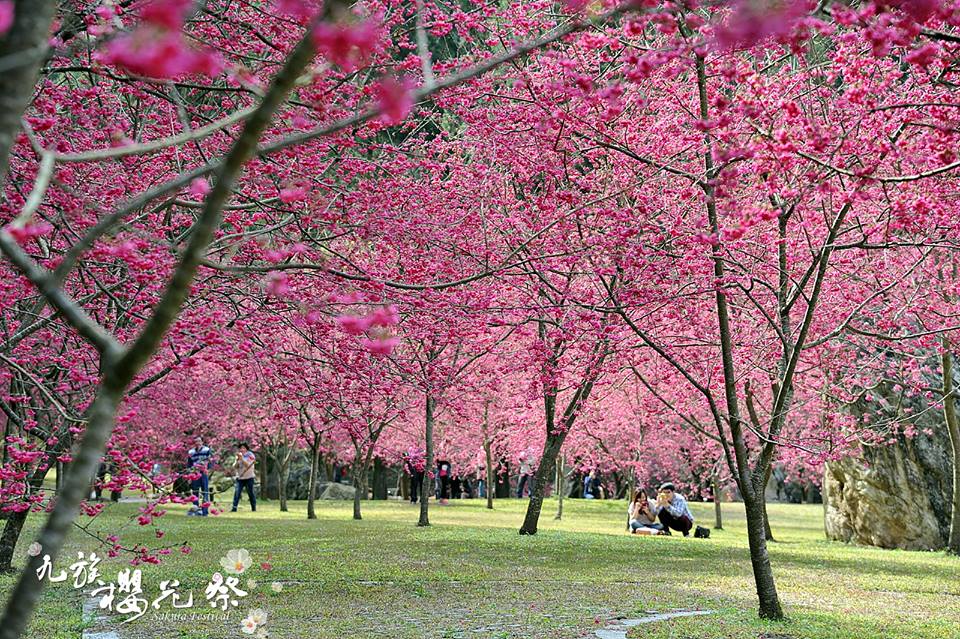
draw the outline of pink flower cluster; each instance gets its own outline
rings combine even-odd
[[[378,48],[381,32],[379,24],[372,19],[357,23],[336,23],[322,22],[315,27],[313,33],[313,41],[319,53],[345,71],[350,72],[355,70],[366,64]]]
[[[43,222],[38,223],[31,223],[21,226],[7,226],[5,230],[20,244],[23,245],[32,240],[47,234],[53,229],[49,223]]]
[[[275,0],[275,8],[282,13],[301,19],[309,19],[318,13],[319,9],[317,0]]]
[[[223,63],[220,57],[212,51],[195,49],[186,42],[182,32],[187,13],[193,3],[189,0],[165,0],[148,4],[141,9],[142,24],[131,33],[112,40],[97,57],[101,63],[117,66],[131,73],[147,77],[166,79],[193,74],[216,76],[223,71]]]
[[[337,323],[344,332],[353,335],[367,334],[360,342],[369,352],[379,355],[389,355],[399,343],[399,338],[389,332],[389,327],[399,324],[399,316],[397,308],[393,305],[377,308],[366,316],[344,315],[336,318]]]
[[[382,122],[392,125],[398,124],[404,120],[410,112],[413,106],[412,83],[409,79],[398,79],[387,75],[375,87],[377,98],[382,112],[380,118]]]
[[[714,36],[718,48],[728,50],[743,47],[749,47],[768,38],[786,36],[792,31],[799,21],[812,10],[812,3],[807,0],[797,1],[758,2],[757,0],[738,0],[734,5],[732,12],[728,19],[716,28]]]

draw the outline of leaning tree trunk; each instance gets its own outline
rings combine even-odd
[[[714,472],[711,479],[712,483],[712,489],[715,507],[715,524],[714,528],[717,530],[723,530],[722,519],[722,511],[720,487],[717,473]]]
[[[519,531],[520,535],[533,535],[537,533],[539,517],[541,513],[546,485],[555,469],[556,461],[564,442],[568,430],[565,429],[558,433],[552,432],[548,434],[537,470],[534,476],[534,483],[524,521]]]
[[[748,495],[749,488],[743,494],[751,561],[759,603],[759,617],[766,619],[781,620],[783,615],[774,579],[765,536],[765,521],[761,500],[755,495]]]
[[[281,512],[288,512],[287,491],[287,484],[289,476],[289,457],[281,462],[278,471],[278,489]]]
[[[377,500],[383,500],[387,499],[387,471],[385,466],[381,457],[378,456],[373,459],[372,499]]]
[[[312,451],[312,458],[309,476],[307,507],[307,519],[316,519],[315,505],[317,477],[319,469],[320,448],[319,441],[315,441]]]
[[[360,463],[355,463],[353,477],[354,494],[353,505],[353,520],[362,520],[360,499],[361,501],[361,495],[365,495],[366,491],[365,482],[363,477],[366,473],[366,469],[357,469]]]
[[[558,459],[556,469],[555,487],[558,499],[558,505],[557,512],[554,519],[558,521],[562,520],[563,510],[564,488],[564,462],[562,454]]]
[[[556,387],[547,389],[543,397],[546,431],[547,435],[540,461],[534,479],[534,483],[524,521],[519,531],[520,535],[533,535],[537,533],[538,523],[542,507],[546,484],[551,477],[564,442],[574,423],[577,407],[587,401],[597,378],[589,373],[569,402],[561,417],[562,428],[556,429]],[[602,354],[597,363],[598,367],[602,364],[605,354]]]
[[[952,554],[960,555],[960,424],[957,419],[952,367],[952,355],[948,348],[949,344],[948,340],[944,336],[941,358],[943,378],[944,410],[945,419],[951,442],[953,465],[953,485],[951,525],[947,545],[947,551]]]
[[[0,540],[0,573],[13,572],[12,563],[16,547],[24,525],[29,515],[29,510],[18,512],[13,512],[8,515]],[[42,486],[50,467],[50,459],[55,455],[50,455],[44,469],[37,468],[30,477],[29,484],[33,491],[39,490]]]
[[[425,403],[425,438],[426,456],[420,496],[420,510],[418,526],[429,526],[429,496],[432,491],[432,485],[433,475],[432,471],[433,463],[433,438],[435,399],[428,392]]]
[[[354,507],[353,518],[356,520],[361,520],[360,499],[367,499],[368,489],[368,475],[371,464],[371,461],[376,441],[376,437],[372,437],[369,447],[365,456],[361,459],[361,448],[357,447],[355,456],[353,477],[353,481],[355,490],[354,499]]]
[[[0,538],[0,573],[9,573],[14,571],[12,562],[16,546],[30,510],[21,511],[10,513],[6,520],[2,535]]]

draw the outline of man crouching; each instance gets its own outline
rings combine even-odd
[[[685,497],[675,492],[675,487],[673,483],[667,482],[660,486],[656,502],[656,509],[659,520],[663,525],[665,534],[669,534],[671,529],[682,533],[686,538],[693,527],[694,518],[689,508]]]

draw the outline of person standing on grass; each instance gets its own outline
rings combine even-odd
[[[231,512],[237,512],[237,508],[241,497],[241,492],[246,489],[252,512],[256,512],[256,500],[254,488],[255,478],[255,456],[246,442],[241,442],[238,446],[238,451],[235,466],[237,470],[235,486],[235,492]]]
[[[670,534],[671,529],[681,532],[685,537],[689,536],[690,531],[693,527],[694,518],[689,508],[687,501],[684,496],[675,492],[675,487],[673,483],[668,482],[661,485],[659,491],[656,503],[656,509],[660,522],[663,526],[665,534]]]
[[[410,503],[415,505],[418,501],[418,495],[420,494],[424,478],[424,467],[425,461],[422,454],[418,451],[412,450],[405,455],[405,468],[410,480]]]
[[[532,469],[529,462],[524,455],[520,455],[518,460],[519,462],[519,473],[517,491],[516,495],[518,499],[523,497],[524,488],[527,488],[527,495],[529,496],[532,490]]]
[[[477,469],[476,474],[476,484],[478,497],[485,498],[487,489],[486,482],[486,469],[485,464],[480,464]]]
[[[189,514],[201,516],[207,516],[210,499],[209,480],[209,468],[212,463],[212,450],[204,444],[203,437],[198,435],[194,439],[194,447],[188,451],[188,469],[193,473],[199,473],[198,477],[190,482],[191,492],[197,499],[196,506]]]
[[[451,465],[449,461],[443,460],[437,460],[437,467],[438,471],[437,478],[439,482],[438,499],[438,503],[445,504],[450,497],[451,481]]]

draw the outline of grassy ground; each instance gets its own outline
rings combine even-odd
[[[715,610],[717,614],[634,627],[629,636],[656,639],[949,639],[960,638],[960,560],[942,554],[877,550],[829,542],[823,539],[821,506],[770,505],[771,521],[779,542],[770,547],[774,568],[789,620],[779,624],[757,622],[741,505],[724,505],[725,531],[715,531],[710,539],[637,537],[624,534],[623,502],[566,501],[564,522],[552,521],[555,503],[547,501],[540,534],[534,537],[517,536],[523,505],[519,500],[500,501],[491,513],[476,499],[431,509],[432,528],[416,528],[416,509],[399,502],[364,502],[364,521],[352,521],[350,503],[320,503],[317,521],[306,521],[304,503],[294,502],[289,513],[280,513],[275,502],[263,505],[258,513],[243,512],[204,519],[186,517],[181,509],[164,517],[165,542],[188,541],[195,550],[188,556],[174,555],[162,565],[144,567],[143,586],[152,599],[163,579],[179,579],[184,589],[193,589],[195,618],[172,620],[153,613],[120,628],[121,638],[196,638],[241,636],[239,624],[248,609],[262,607],[270,613],[267,627],[272,637],[489,638],[588,638],[613,619],[639,617],[647,611],[699,608]],[[202,593],[228,549],[248,548],[256,564],[243,576],[259,583],[226,620],[214,616]],[[47,589],[29,637],[77,637],[84,623],[80,615],[80,598],[67,583]],[[109,509],[94,526],[106,534],[124,529],[124,539],[146,542],[151,534],[128,522],[137,505],[123,504]],[[71,538],[68,559],[96,547],[91,539],[77,532]],[[712,505],[693,504],[700,522],[712,522]],[[123,563],[115,560],[100,570],[111,580]],[[13,580],[0,578],[0,589],[7,591]],[[284,586],[278,594],[269,585],[276,580]],[[18,552],[23,555],[30,540],[25,538]],[[258,565],[265,560],[273,566],[268,571]],[[159,612],[174,612],[166,603]]]

